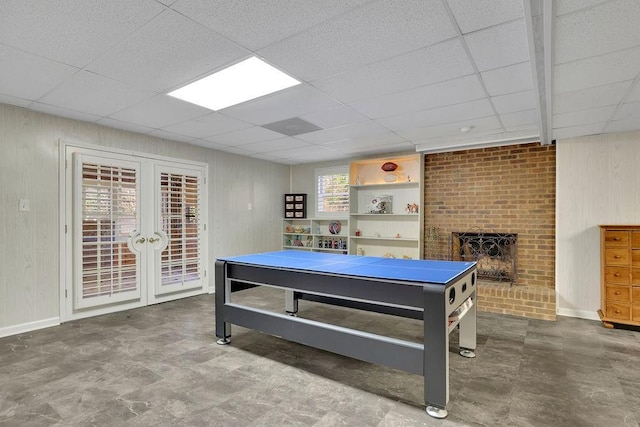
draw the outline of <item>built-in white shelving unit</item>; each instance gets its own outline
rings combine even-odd
[[[423,223],[421,211],[423,204],[423,172],[422,156],[417,155],[372,159],[350,162],[350,205],[348,253],[364,255],[422,259],[422,249]],[[394,171],[384,171],[382,165],[390,163],[397,165]]]
[[[349,228],[349,219],[309,218],[301,219],[285,218],[283,221],[283,249],[292,249],[338,253],[347,254],[349,240],[348,236]]]

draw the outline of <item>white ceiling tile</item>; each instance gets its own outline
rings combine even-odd
[[[82,0],[36,1],[26,2],[22,0],[5,0],[0,3],[0,23],[2,43],[19,49],[74,66],[83,67],[109,49],[121,42],[165,8],[153,0],[132,1],[128,0],[117,0],[94,2]]]
[[[382,0],[369,3],[310,29],[262,49],[258,53],[270,62],[292,73],[293,76],[309,81],[328,76],[433,44],[455,36],[455,31],[440,0],[404,0],[400,8],[396,0]]]
[[[194,138],[205,138],[211,136],[251,127],[252,125],[236,119],[225,116],[222,114],[214,112],[203,116],[162,128],[167,131],[190,136]]]
[[[522,63],[513,65],[488,71],[482,72],[481,75],[490,96],[502,95],[532,89],[533,83],[531,73],[531,65],[529,61]]]
[[[226,145],[200,139],[194,139],[189,142],[189,144],[215,150],[224,151],[225,148],[229,148]]]
[[[376,121],[389,129],[397,131],[406,128],[412,128],[429,126],[479,118],[489,116],[495,114],[487,98],[474,101],[422,111],[408,113],[395,116],[378,119]]]
[[[631,92],[626,100],[628,102],[640,102],[640,82],[636,82],[635,87],[631,89]]]
[[[148,135],[168,140],[175,141],[183,142],[187,143],[193,140],[194,138],[187,136],[183,134],[177,134],[170,132],[164,130],[156,129],[151,131]]]
[[[273,139],[266,141],[261,141],[243,145],[238,148],[240,148],[258,153],[268,153],[274,151],[308,147],[312,145],[293,137],[282,137],[284,138]]]
[[[464,36],[472,56],[479,70],[483,71],[523,62],[529,61],[529,55],[525,24],[523,19],[510,22],[468,34]]]
[[[562,64],[554,66],[554,75],[553,79],[554,89],[554,93],[558,93],[569,92],[634,79],[640,69],[640,47],[635,48]]]
[[[153,128],[165,128],[173,124],[181,122],[208,114],[210,110],[164,95],[157,95],[138,104],[120,111],[110,116],[113,119],[134,123]]]
[[[490,98],[499,114],[503,114],[507,113],[527,110],[536,108],[537,106],[533,90],[513,93],[505,95],[497,96]]]
[[[398,131],[398,134],[413,142],[421,140],[442,137],[458,137],[462,134],[460,130],[462,126],[467,126],[471,127],[471,131],[464,136],[471,138],[475,135],[484,135],[489,132],[502,129],[496,117],[493,116],[479,119],[468,120],[441,125],[409,129]]]
[[[282,134],[258,126],[254,126],[249,128],[234,131],[205,138],[205,140],[229,146],[238,146],[261,141],[265,141],[282,138]]]
[[[77,68],[20,51],[0,44],[0,90],[0,94],[7,95],[24,99],[36,100],[66,79],[79,71]]]
[[[555,12],[557,16],[572,12],[599,4],[610,0],[556,0],[554,3]]]
[[[339,105],[339,106],[301,115],[300,118],[310,122],[325,129],[327,129],[345,125],[369,120],[369,118],[344,105]]]
[[[324,147],[312,145],[308,147],[271,151],[269,155],[283,159],[290,159],[303,160],[309,162],[317,162],[327,160],[331,160],[343,157],[342,154],[328,149]]]
[[[88,114],[81,112],[70,110],[55,106],[47,104],[43,104],[38,102],[35,102],[29,105],[29,109],[56,116],[68,118],[81,121],[90,122],[94,122],[100,119],[100,117],[95,115]]]
[[[608,123],[603,132],[610,133],[615,133],[622,132],[635,131],[639,130],[638,127],[638,119],[630,119],[626,120],[615,120]]]
[[[29,100],[24,99],[8,95],[4,95],[0,93],[0,103],[22,107],[28,107],[31,103],[31,101]]]
[[[616,112],[612,120],[635,120],[640,128],[640,102],[629,102],[622,105]]]
[[[238,147],[225,147],[224,150],[226,152],[243,156],[251,157],[250,156],[255,153],[249,150],[246,150],[242,148]]]
[[[588,88],[576,91],[555,94],[553,98],[553,112],[557,114],[612,105],[617,105],[621,100],[630,87],[632,81],[628,81],[596,87]]]
[[[221,110],[226,115],[248,122],[258,125],[261,125],[294,117],[309,113],[339,106],[340,104],[325,94],[307,84],[301,84],[257,99]]]
[[[578,137],[583,136],[594,135],[602,133],[602,131],[606,123],[602,122],[603,123],[595,123],[577,126],[553,129],[553,135],[552,139],[562,139]]]
[[[554,34],[555,41],[554,46],[555,64],[566,62],[593,56],[636,46],[640,44],[640,32],[637,27],[640,20],[640,2],[636,0],[617,0],[606,3],[574,13],[560,16],[555,19]]]
[[[447,0],[461,31],[464,34],[481,29],[524,17],[524,12],[522,2],[510,0],[483,0],[479,1],[457,0]]]
[[[468,76],[432,85],[383,96],[350,104],[353,108],[371,118],[379,118],[391,116],[403,113],[425,110],[447,105],[451,105],[479,99],[485,97],[485,93],[476,75]]]
[[[339,152],[351,155],[358,153],[362,153],[366,151],[375,152],[382,150],[389,152],[394,151],[403,151],[415,148],[412,144],[396,134],[388,132],[388,133],[344,140],[323,145],[323,147]]]
[[[359,138],[368,136],[384,134],[389,132],[389,130],[372,121],[366,121],[338,127],[299,135],[296,137],[298,138],[314,144],[323,144],[348,139]]]
[[[370,0],[324,0],[320,2],[316,0],[277,0],[265,2],[253,2],[249,1],[233,2],[222,0],[180,0],[172,7],[177,11],[243,46],[255,51],[284,38],[293,35],[365,3]]]
[[[438,44],[397,56],[328,78],[312,81],[313,85],[326,92],[342,102],[347,103],[393,92],[431,84],[474,73],[473,68],[459,39],[455,38]]]
[[[553,115],[553,128],[560,128],[571,127],[593,123],[607,122],[610,119],[616,109],[616,106],[606,106],[606,107],[562,113]]]
[[[127,40],[114,48],[88,66],[89,70],[127,83],[136,84],[154,91],[163,93],[211,73],[221,67],[248,57],[249,52],[215,33],[172,11],[166,11],[138,31]]]
[[[535,128],[539,119],[537,111],[538,110],[532,109],[530,110],[520,111],[518,112],[508,113],[500,115],[500,118],[507,131],[516,130],[526,128],[531,128],[532,124]]]
[[[105,126],[109,127],[142,134],[147,134],[153,130],[153,128],[129,122],[126,122],[106,117],[104,117],[99,119],[96,123]]]
[[[86,71],[81,71],[68,79],[49,93],[40,99],[41,102],[69,109],[102,116],[109,115],[122,109],[138,103],[145,99],[154,96],[153,92],[140,90],[135,87]]]

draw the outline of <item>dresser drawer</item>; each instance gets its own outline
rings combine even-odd
[[[607,248],[605,251],[605,265],[629,265],[629,253],[628,249]]]
[[[632,317],[634,321],[640,321],[640,286],[636,286],[632,287]]]
[[[640,287],[640,268],[632,268],[631,271],[631,284],[634,285],[639,285]]]
[[[630,320],[631,308],[630,304],[620,303],[606,303],[606,317],[613,319],[626,320]]]
[[[611,286],[607,285],[605,293],[607,302],[617,302],[630,303],[631,289],[629,286]]]
[[[629,273],[630,271],[628,267],[624,267],[606,266],[605,269],[605,284],[629,284]],[[638,272],[640,275],[640,268]]]
[[[605,231],[605,247],[627,247],[629,243],[629,231],[613,230]]]
[[[631,242],[632,248],[640,248],[640,231],[635,231],[631,232]]]
[[[632,260],[632,264],[638,267],[640,267],[640,249],[633,249],[631,253]]]

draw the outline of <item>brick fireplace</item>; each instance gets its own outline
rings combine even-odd
[[[459,234],[477,231],[499,235],[517,235],[517,250],[514,254],[513,267],[503,265],[490,267],[512,275],[508,280],[492,280],[506,277],[485,278],[480,282],[478,304],[480,310],[545,319],[555,319],[555,146],[545,146],[536,143],[444,153],[427,154],[425,158],[425,241],[424,254],[427,259],[454,259],[456,253],[461,253]]]

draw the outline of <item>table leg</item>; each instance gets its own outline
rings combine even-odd
[[[286,289],[285,292],[285,310],[287,314],[292,316],[296,316],[298,309],[298,299],[295,291]]]
[[[224,317],[225,303],[230,302],[230,292],[231,294],[230,284],[226,277],[226,263],[222,261],[216,261],[215,266],[215,323],[216,337],[220,338],[215,343],[222,345],[230,344],[231,330],[231,324],[224,321]]]
[[[470,297],[474,303],[464,316],[462,318],[459,323],[459,339],[460,355],[470,358],[475,357],[476,341],[477,304],[476,293],[475,291]]]
[[[436,418],[445,418],[447,414],[446,406],[449,399],[449,346],[448,319],[446,313],[446,298],[442,288],[435,290],[430,290],[428,284],[424,289],[424,399],[427,406],[426,410],[429,415]]]

